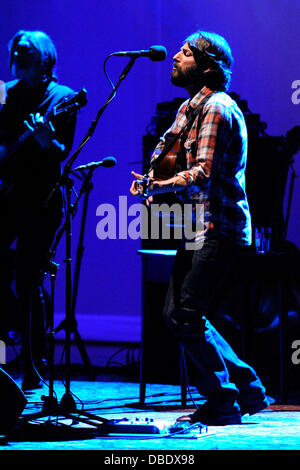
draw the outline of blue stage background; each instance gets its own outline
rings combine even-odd
[[[0,65],[0,79],[7,82],[11,77],[8,66],[7,42],[20,29],[40,29],[48,33],[55,42],[58,52],[57,74],[60,82],[76,89],[84,87],[88,90],[88,105],[80,112],[73,150],[77,148],[100,107],[112,91],[103,73],[103,62],[108,54],[120,50],[148,49],[152,44],[162,44],[168,49],[168,58],[163,62],[152,62],[147,59],[139,59],[120,88],[115,99],[109,106],[102,117],[92,139],[80,154],[75,164],[87,163],[112,155],[119,161],[113,169],[100,168],[94,172],[93,189],[90,199],[84,243],[85,247],[76,309],[84,330],[83,337],[129,341],[138,339],[141,314],[141,261],[137,253],[140,246],[140,240],[99,240],[96,235],[96,208],[103,203],[113,204],[117,209],[119,195],[128,196],[128,206],[135,201],[130,196],[131,170],[141,171],[142,153],[142,138],[159,102],[185,96],[184,90],[173,87],[169,80],[173,56],[179,49],[185,37],[198,28],[219,33],[228,39],[235,59],[231,89],[247,100],[250,110],[261,115],[261,120],[268,124],[267,131],[270,135],[282,135],[299,123],[300,105],[292,102],[292,82],[300,80],[299,61],[299,34],[300,4],[298,0],[245,0],[241,3],[234,0],[181,0],[117,0],[109,3],[92,0],[49,0],[45,1],[27,0],[11,0],[1,4]],[[300,183],[296,179],[288,238],[300,248],[300,211],[299,207]],[[56,313],[64,313],[64,247],[63,242],[58,249],[57,261],[60,265],[56,293]],[[107,69],[115,84],[128,59],[116,57],[109,60]],[[82,203],[73,223],[73,266],[75,261],[82,210]],[[296,156],[295,169],[300,173],[300,163]]]

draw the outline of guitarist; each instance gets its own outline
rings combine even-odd
[[[247,152],[247,133],[243,114],[226,92],[230,83],[232,59],[231,50],[225,39],[216,34],[198,31],[187,38],[180,50],[174,57],[171,81],[174,85],[184,88],[190,97],[179,109],[175,121],[159,142],[153,154],[149,176],[145,179],[142,175],[132,172],[135,178],[129,190],[133,196],[146,195],[148,204],[154,195],[175,191],[191,208],[200,203],[204,210],[204,222],[196,234],[193,247],[188,249],[184,240],[177,252],[164,310],[166,322],[195,364],[197,372],[196,384],[200,394],[208,399],[194,414],[179,418],[192,423],[199,422],[209,425],[240,424],[242,414],[257,412],[268,405],[263,386],[252,367],[239,359],[226,341],[214,328],[209,321],[213,305],[224,282],[227,278],[235,260],[240,246],[251,244],[251,221],[245,189],[245,171]],[[179,164],[170,178],[160,178],[158,161],[170,141],[174,141],[180,135],[180,149],[177,158]]]
[[[45,319],[41,313],[35,313],[32,304],[38,293],[40,271],[62,218],[62,195],[58,190],[46,208],[44,203],[60,174],[60,164],[67,156],[72,146],[76,122],[76,115],[62,114],[46,124],[43,117],[52,110],[54,106],[72,93],[71,88],[58,84],[53,72],[57,57],[55,46],[50,38],[43,32],[21,30],[9,42],[10,69],[16,79],[6,84],[6,99],[0,110],[0,214],[1,220],[0,243],[0,255],[4,256],[12,242],[16,241],[16,288],[20,309],[20,328],[22,335],[22,355],[24,367],[24,377],[22,386],[24,390],[39,387],[39,379],[32,362],[32,356],[38,361],[44,357],[45,339]],[[20,136],[29,131],[30,135],[22,144],[16,145]]]

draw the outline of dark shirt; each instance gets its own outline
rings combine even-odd
[[[18,201],[20,208],[31,210],[36,207],[40,208],[56,183],[61,173],[61,162],[66,158],[72,147],[76,122],[76,116],[63,113],[51,120],[55,130],[54,139],[64,146],[65,150],[55,146],[44,151],[31,135],[5,163],[0,170],[0,178],[12,183],[13,189],[12,194]],[[0,143],[10,146],[27,130],[23,120],[27,120],[29,115],[39,113],[43,116],[52,111],[54,107],[66,97],[73,93],[70,88],[59,84],[54,81],[44,85],[37,89],[31,89],[22,81],[15,80],[6,84],[6,102],[0,107]],[[53,204],[61,204],[61,197],[58,193],[53,200]]]

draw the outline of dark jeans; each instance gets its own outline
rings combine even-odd
[[[61,220],[61,209],[41,210],[31,205],[26,206],[20,198],[4,195],[0,191],[0,215],[1,219],[0,242],[0,257],[4,257],[12,243],[16,240],[16,257],[15,261],[16,291],[18,299],[20,317],[18,322],[22,339],[22,357],[24,365],[24,373],[28,375],[33,372],[31,359],[32,355],[43,357],[45,350],[45,319],[43,309],[38,306],[33,310],[33,305],[37,305],[40,295],[40,288],[42,280],[41,270],[47,258],[48,253]],[[0,304],[2,297],[0,285]]]
[[[165,321],[196,365],[196,385],[200,394],[216,409],[225,410],[237,406],[237,401],[244,406],[254,404],[264,397],[265,390],[260,380],[252,367],[240,360],[225,339],[218,333],[209,320],[222,288],[232,268],[239,250],[238,246],[221,235],[217,235],[212,238],[206,240],[200,249],[193,251],[179,249],[176,256],[164,310]]]

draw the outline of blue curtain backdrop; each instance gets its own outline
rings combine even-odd
[[[124,0],[109,2],[66,0],[10,0],[1,4],[0,64],[0,79],[4,81],[12,79],[8,68],[7,42],[18,29],[41,29],[53,38],[58,50],[57,74],[60,82],[77,89],[84,87],[88,90],[88,105],[80,112],[74,145],[75,149],[87,131],[98,110],[112,91],[103,73],[103,62],[107,55],[115,51],[145,49],[154,44],[162,44],[168,49],[168,58],[163,62],[152,62],[147,59],[138,59],[120,88],[115,99],[105,111],[91,140],[77,158],[77,165],[113,155],[119,163],[113,168],[95,170],[88,213],[84,243],[85,247],[77,306],[78,314],[106,315],[112,320],[107,327],[113,331],[117,326],[113,320],[120,316],[141,318],[141,266],[137,251],[140,246],[139,240],[99,240],[96,235],[96,208],[103,203],[113,204],[117,209],[119,195],[128,195],[128,205],[134,202],[128,191],[131,181],[131,169],[141,171],[142,151],[142,137],[153,115],[158,102],[186,96],[184,90],[173,87],[169,79],[173,56],[181,46],[185,37],[198,28],[219,33],[228,39],[235,59],[231,89],[248,101],[249,108],[268,124],[267,132],[271,135],[283,135],[300,121],[300,105],[292,102],[292,82],[300,80],[299,39],[300,4],[298,0],[245,0],[241,3],[234,0]],[[294,193],[288,239],[300,246],[300,212],[299,207],[300,183],[297,179]],[[64,243],[58,249],[57,261],[61,267],[57,279],[56,312],[64,312]],[[128,59],[118,57],[110,60],[106,69],[115,83]],[[75,262],[82,207],[82,203],[73,223],[73,257]],[[295,158],[295,170],[300,173],[299,158]],[[124,339],[131,339],[129,330]]]

